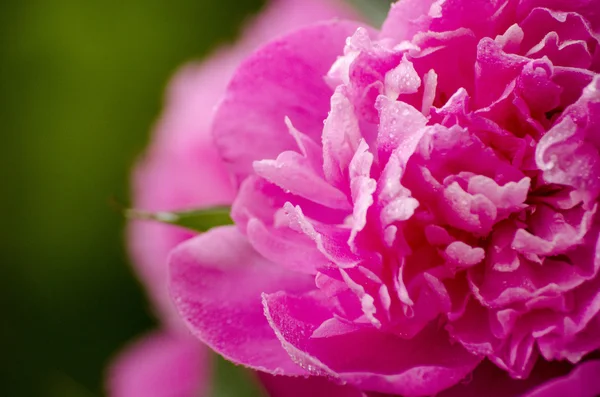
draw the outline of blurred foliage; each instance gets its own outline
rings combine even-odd
[[[234,37],[242,21],[261,7],[263,0],[44,0],[0,1],[0,115],[2,134],[0,149],[2,228],[0,239],[0,261],[2,268],[0,295],[1,325],[0,396],[90,397],[103,395],[103,375],[106,365],[123,345],[155,325],[141,289],[133,276],[123,244],[123,217],[108,204],[112,196],[123,202],[128,200],[128,173],[133,162],[146,144],[151,126],[159,113],[165,85],[174,70],[184,62],[205,55],[215,46]],[[390,0],[350,0],[379,21]],[[227,390],[227,370],[220,383]]]

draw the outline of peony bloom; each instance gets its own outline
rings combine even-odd
[[[169,87],[166,100],[166,108],[154,132],[152,144],[148,152],[136,168],[133,177],[133,196],[135,208],[148,211],[174,211],[206,206],[231,205],[235,192],[227,171],[214,146],[210,132],[213,110],[239,63],[258,46],[272,38],[320,19],[354,16],[353,12],[337,0],[272,0],[267,8],[245,29],[239,42],[235,46],[218,49],[206,62],[188,65],[178,72]],[[126,349],[109,370],[107,387],[112,397],[154,396],[159,397],[208,395],[210,387],[210,370],[208,349],[191,336],[179,318],[168,294],[167,255],[172,248],[195,234],[173,226],[143,221],[132,221],[128,230],[128,241],[135,268],[147,289],[156,312],[164,324],[164,329],[147,336]],[[265,378],[265,385],[276,385],[281,388],[281,383]]]
[[[181,316],[196,336],[227,359],[268,374],[323,377],[363,392],[410,396],[558,396],[568,389],[574,397],[600,395],[600,361],[593,359],[600,346],[600,268],[598,202],[600,184],[600,0],[402,0],[393,6],[380,32],[355,22],[335,21],[314,25],[273,41],[242,62],[228,86],[212,124],[215,143],[237,187],[231,214],[236,225],[220,227],[179,245],[171,254],[171,294]]]

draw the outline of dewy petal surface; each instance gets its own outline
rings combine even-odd
[[[244,245],[269,282],[257,283],[246,267],[230,278],[253,296],[262,295],[267,322],[292,361],[307,373],[350,384],[367,393],[388,393],[410,397],[433,395],[485,395],[486,379],[510,396],[523,396],[570,372],[576,380],[600,345],[599,272],[600,120],[600,48],[598,0],[478,0],[402,1],[394,5],[380,33],[339,22],[316,26],[270,43],[241,66],[221,103],[213,129],[221,153],[240,188],[231,213],[240,234],[232,247]],[[202,338],[209,322],[188,307],[181,310]],[[252,367],[273,366],[271,355],[251,354]],[[236,337],[231,342],[219,341],[221,350],[233,347],[244,354]],[[291,280],[309,280],[302,290],[290,291]],[[249,310],[234,293],[228,303]],[[190,264],[173,266],[192,270],[194,255],[189,255]],[[188,284],[186,295],[201,287]],[[184,285],[185,271],[174,284]],[[219,279],[225,291],[234,287]],[[477,378],[469,388],[468,373]]]
[[[235,227],[219,227],[187,241],[176,248],[170,256],[171,282],[171,293],[180,314],[194,335],[218,353],[233,362],[274,374],[296,375],[307,374],[304,370],[293,363],[275,336],[264,315],[261,303],[261,294],[283,290],[293,292],[303,292],[312,287],[310,277],[295,274],[277,266],[258,255]]]
[[[367,390],[410,396],[423,396],[436,393],[455,383],[469,373],[479,363],[480,359],[470,354],[459,345],[451,346],[446,338],[433,329],[423,331],[419,337],[408,340],[367,328],[348,328],[338,324],[342,332],[328,333],[327,337],[317,336],[316,332],[330,314],[323,297],[313,292],[303,296],[294,296],[281,292],[264,296],[263,301],[268,319],[286,349],[298,364],[312,373],[341,379]],[[436,351],[435,357],[428,353],[431,348]]]
[[[323,123],[329,108],[329,98],[332,92],[323,77],[342,50],[346,38],[357,29],[359,23],[343,21],[331,21],[300,30],[266,45],[244,61],[229,84],[226,94],[215,116],[213,132],[219,152],[238,182],[253,172],[252,163],[257,160],[274,158],[280,153],[295,147],[294,141],[285,124],[285,117],[289,118],[296,128],[319,142]]]
[[[315,397],[366,397],[366,395],[358,389],[348,385],[339,385],[323,377],[317,377],[313,376],[307,377],[302,377],[276,376],[264,373],[259,373],[259,379],[270,397],[304,397],[308,396]]]

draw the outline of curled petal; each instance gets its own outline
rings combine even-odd
[[[170,259],[171,279],[171,293],[179,313],[194,335],[214,350],[232,362],[274,374],[299,375],[307,373],[291,361],[270,328],[264,316],[259,294],[285,290],[301,292],[311,288],[311,279],[276,266],[256,253],[242,234],[233,227],[219,227],[185,242],[172,252]]]
[[[409,397],[434,394],[458,382],[479,363],[480,359],[468,353],[460,346],[449,344],[447,335],[433,327],[429,327],[414,338],[409,340],[367,328],[326,338],[311,338],[312,333],[323,323],[331,317],[326,304],[318,294],[314,293],[297,296],[281,293],[263,295],[266,314],[273,329],[294,361],[315,374],[343,380],[367,390],[403,395]],[[387,354],[381,355],[384,350]]]
[[[367,397],[366,394],[350,385],[339,385],[324,377],[311,376],[309,377],[298,377],[276,376],[259,372],[259,377],[262,384],[270,397],[304,397],[308,396],[315,397]]]
[[[293,149],[295,140],[286,132],[285,117],[289,118],[298,129],[317,141],[322,129],[322,122],[327,115],[329,107],[328,99],[332,93],[323,78],[344,45],[346,37],[352,34],[359,25],[352,22],[334,21],[308,27],[269,43],[244,61],[235,74],[226,91],[225,96],[218,109],[213,124],[213,133],[219,152],[239,183],[252,172],[252,163],[257,160],[274,158],[283,151]],[[313,56],[317,51],[320,56]]]
[[[567,395],[582,397],[593,397],[600,394],[600,380],[597,375],[600,374],[600,361],[596,360],[583,363],[578,366],[572,372],[565,376],[550,381],[531,392],[526,394],[525,397],[559,397]]]

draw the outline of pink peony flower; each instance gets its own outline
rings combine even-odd
[[[580,397],[600,394],[600,361],[591,359],[600,346],[600,300],[598,196],[600,192],[600,0],[402,0],[393,6],[380,32],[353,22],[335,21],[314,25],[271,42],[244,61],[229,84],[213,122],[214,141],[238,187],[231,214],[237,226],[220,227],[182,244],[171,253],[171,292],[180,314],[197,337],[229,360],[269,374],[295,376],[318,375],[363,391],[407,396],[560,395],[566,388]]]
[[[207,60],[199,64],[189,64],[177,73],[168,90],[165,111],[155,129],[152,144],[148,152],[136,168],[133,177],[134,207],[146,211],[174,211],[214,205],[229,205],[233,201],[235,190],[213,143],[210,132],[213,110],[239,63],[259,45],[274,37],[318,20],[339,17],[354,17],[354,12],[336,0],[272,0],[269,5],[245,30],[236,46],[220,48]],[[210,370],[208,349],[192,336],[179,318],[168,294],[167,255],[173,247],[195,235],[185,230],[172,226],[144,221],[132,221],[128,229],[128,241],[135,268],[147,289],[152,302],[160,318],[164,323],[164,330],[149,335],[125,350],[109,368],[107,389],[113,397],[161,396],[190,396],[207,395],[210,388]]]

